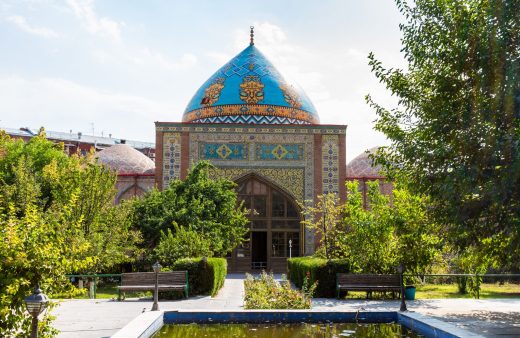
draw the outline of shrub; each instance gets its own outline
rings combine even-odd
[[[154,250],[155,255],[157,260],[168,266],[172,265],[173,263],[182,258],[195,257],[205,257],[213,255],[210,249],[210,241],[206,239],[200,234],[189,227],[179,227],[178,225],[174,224],[175,233],[172,233],[171,229],[167,229],[165,233],[161,231],[161,238],[159,243]]]
[[[273,275],[262,272],[261,276],[255,280],[249,273],[244,283],[245,290],[244,305],[246,309],[311,309],[311,300],[316,284],[308,287],[307,281],[303,282],[305,287],[301,291],[292,289],[289,281],[285,280],[279,283],[274,279]]]
[[[179,260],[170,266],[170,269],[175,271],[184,270],[188,270],[189,288],[189,295],[204,295],[209,294],[214,297],[222,287],[224,283],[227,272],[227,262],[225,258],[209,258],[205,261],[201,258],[187,258]]]
[[[326,259],[311,257],[300,257],[288,259],[289,280],[293,282],[297,287],[302,288],[307,277],[311,285],[317,283],[315,294],[316,297],[320,297],[331,298],[335,297],[336,277],[336,273],[347,273],[351,271],[351,265],[347,260],[341,259],[336,259],[328,261]]]

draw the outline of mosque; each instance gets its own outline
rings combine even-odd
[[[155,186],[163,190],[171,180],[186,178],[190,166],[201,160],[209,160],[217,168],[210,174],[215,178],[227,178],[237,183],[238,196],[249,210],[250,230],[246,243],[228,255],[229,271],[240,272],[264,269],[276,272],[286,272],[286,258],[313,254],[318,243],[313,231],[302,227],[299,203],[311,203],[320,194],[337,193],[342,200],[346,197],[345,180],[358,180],[365,197],[367,180],[385,180],[379,173],[379,168],[373,168],[365,152],[346,165],[346,125],[321,125],[317,111],[309,98],[299,86],[286,80],[254,44],[253,30],[247,47],[211,76],[195,93],[185,110],[182,122],[156,122],[155,172],[151,160],[126,144],[102,150],[98,156],[102,161],[120,172],[118,183],[119,197],[139,195],[153,186],[150,175],[155,176]],[[381,189],[391,192],[391,184],[381,182]]]

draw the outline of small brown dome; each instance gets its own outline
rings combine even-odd
[[[378,178],[382,177],[381,170],[381,166],[377,165],[372,167],[372,161],[369,157],[370,154],[375,153],[378,147],[374,147],[360,154],[347,164],[346,170],[347,174],[347,178]]]
[[[99,160],[102,163],[117,171],[118,174],[153,174],[155,171],[155,163],[144,154],[127,144],[116,144],[97,153],[96,156]]]

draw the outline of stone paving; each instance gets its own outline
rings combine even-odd
[[[415,300],[407,303],[410,311],[430,316],[487,337],[520,337],[520,299],[489,299],[485,300],[463,299],[436,299],[434,300]],[[141,313],[150,310],[152,304],[151,300],[128,299],[123,302],[108,300],[65,300],[53,311],[57,318],[54,323],[55,327],[61,330],[60,338],[85,337],[109,337]],[[167,301],[160,302],[160,309],[165,310],[243,310],[242,301],[244,292],[243,283],[243,275],[236,274],[228,276],[223,288],[216,297],[191,297],[187,300]],[[320,311],[395,311],[399,309],[399,301],[315,299],[313,303],[313,310]]]

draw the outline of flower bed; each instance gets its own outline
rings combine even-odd
[[[316,283],[310,287],[306,280],[301,291],[292,289],[289,281],[285,279],[280,283],[274,279],[273,275],[263,272],[257,279],[248,274],[244,284],[245,289],[244,306],[247,309],[310,309],[312,294],[316,287]]]

